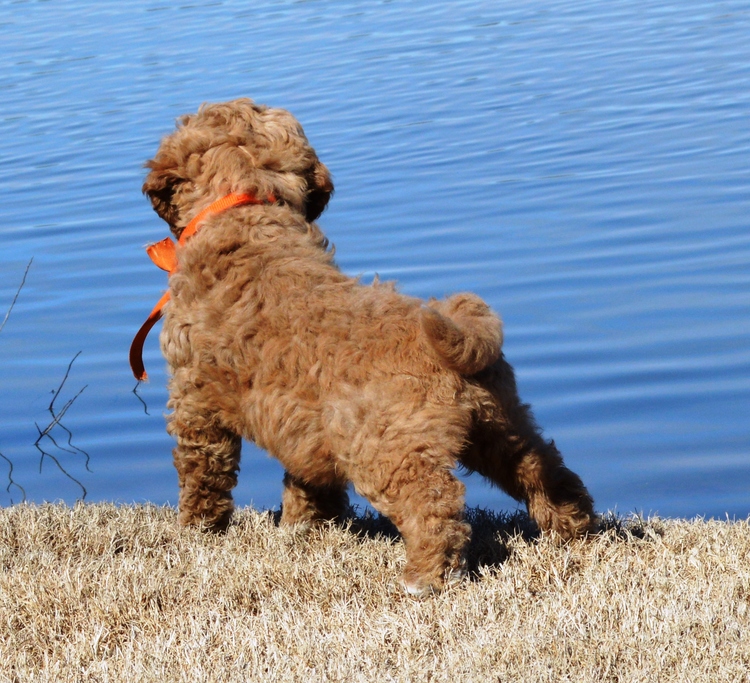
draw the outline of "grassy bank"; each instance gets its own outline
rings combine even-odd
[[[98,504],[71,507],[21,505],[0,510],[0,681],[305,681],[677,681],[750,681],[750,526],[747,522],[609,521],[599,537],[561,547],[535,536],[525,517],[505,519],[475,511],[470,514],[476,536],[471,551],[474,579],[453,591],[419,600],[402,595],[397,585],[404,547],[385,522],[370,518],[354,520],[349,529],[326,528],[303,535],[276,526],[273,514],[243,510],[225,537],[177,528],[173,509],[152,507],[118,507]]]

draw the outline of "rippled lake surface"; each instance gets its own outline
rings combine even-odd
[[[750,515],[750,9],[746,2],[592,0],[579,2],[313,1],[79,2],[0,2],[0,324],[14,299],[29,261],[33,260],[0,339],[0,505],[27,499],[76,501],[86,489],[86,500],[177,502],[177,486],[163,420],[166,378],[155,334],[148,341],[145,357],[152,381],[139,390],[149,414],[134,394],[126,355],[131,338],[165,286],[165,275],[151,265],[141,246],[167,233],[141,193],[142,166],[177,117],[202,103],[244,96],[293,111],[335,179],[337,191],[320,224],[337,249],[338,264],[349,274],[398,280],[403,292],[425,298],[470,289],[482,295],[505,319],[505,353],[516,368],[521,394],[590,488],[599,508],[677,516]],[[264,508],[279,505],[282,468],[262,452],[246,443],[236,500]],[[468,503],[495,509],[516,509],[516,503],[469,476]]]

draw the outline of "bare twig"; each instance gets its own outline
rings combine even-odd
[[[33,256],[28,263],[25,270],[22,280],[10,305],[0,326],[0,333],[5,325],[25,283],[27,275],[33,261]]]
[[[69,376],[73,364],[81,353],[80,350],[69,363],[64,376],[57,390],[53,392],[53,397],[48,407],[48,411],[52,418],[48,425],[43,430],[35,422],[39,435],[33,446],[40,452],[39,470],[41,473],[45,458],[51,459],[62,473],[81,488],[83,493],[82,499],[86,499],[87,491],[84,485],[64,468],[57,457],[42,447],[42,441],[46,438],[60,451],[76,454],[81,454],[85,456],[85,466],[87,471],[91,471],[89,467],[90,457],[88,453],[72,443],[72,433],[62,423],[62,419],[68,410],[87,387],[87,385],[80,389],[77,394],[67,401],[59,411],[55,412],[55,402],[58,398]],[[66,448],[58,444],[51,432],[56,426],[68,434],[67,445],[71,448]]]
[[[54,393],[53,397],[48,407],[48,410],[53,417],[55,417],[54,408],[54,403],[61,391],[64,385],[67,380],[72,366],[75,361],[82,352],[80,350],[72,359],[69,364],[64,375],[63,379],[57,389]],[[67,410],[67,403],[66,406],[63,410]]]

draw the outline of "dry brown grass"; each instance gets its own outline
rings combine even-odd
[[[317,529],[307,536],[277,527],[272,514],[243,510],[225,537],[178,528],[172,508],[96,506],[22,505],[0,510],[0,680],[7,681],[317,681],[697,681],[750,681],[750,530],[748,522],[608,520],[601,536],[558,548],[549,538],[535,538],[524,517],[505,519],[475,511],[470,514],[475,536],[471,551],[475,579],[449,592],[417,601],[402,594],[396,586],[405,551],[384,520],[369,518],[355,520],[350,528]]]

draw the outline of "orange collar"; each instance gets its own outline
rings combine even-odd
[[[150,331],[163,314],[163,308],[170,298],[170,293],[167,289],[135,336],[130,348],[129,358],[131,369],[137,381],[144,381],[148,379],[142,359],[142,353],[145,340]],[[266,202],[248,194],[230,193],[205,208],[196,215],[185,228],[179,237],[178,244],[182,247],[188,239],[197,232],[203,222],[207,217],[218,214],[232,207],[247,204],[261,204]],[[177,268],[176,243],[168,237],[146,247],[147,252],[152,261],[160,268],[166,271],[171,275]],[[267,201],[273,204],[276,200],[274,195],[269,195]]]

